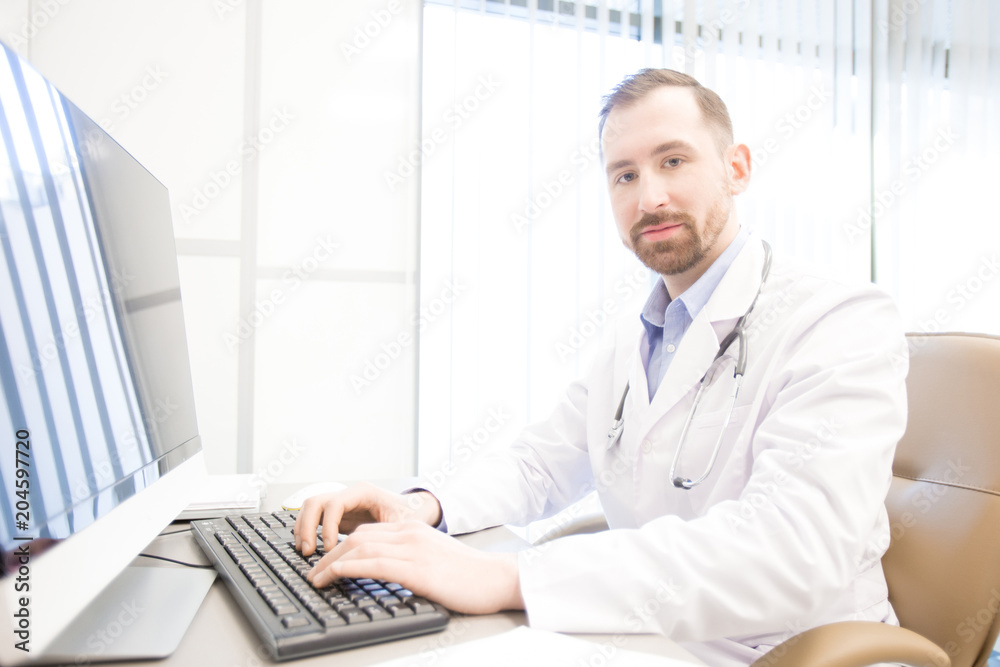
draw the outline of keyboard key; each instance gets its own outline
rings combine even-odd
[[[378,606],[370,606],[363,608],[363,611],[374,621],[382,620],[392,618],[390,613]]]
[[[424,599],[415,597],[410,597],[404,602],[413,610],[415,614],[434,612],[435,610],[432,604],[428,601]]]
[[[396,603],[394,604],[386,605],[385,609],[394,617],[413,615],[414,611],[404,604],[400,603]]]
[[[282,619],[282,624],[287,628],[303,627],[309,625],[309,619],[304,616],[287,616]]]
[[[291,614],[294,614],[298,612],[298,608],[292,604],[288,603],[289,604],[282,604],[276,605],[273,609],[276,615],[283,616]]]
[[[273,581],[261,571],[260,573],[249,573],[246,575],[248,580],[252,583],[254,587],[258,589],[271,583]]]
[[[329,605],[322,601],[317,602],[306,602],[305,605],[308,610],[316,616],[319,617],[323,613],[327,611],[332,611]]]
[[[289,587],[296,596],[300,598],[304,597],[308,592],[312,591],[312,589],[308,583],[301,581],[290,583]]]
[[[266,528],[258,528],[256,532],[259,537],[267,544],[276,544],[280,543],[280,538],[272,529],[264,527]]]
[[[347,622],[338,613],[330,611],[330,613],[319,616],[319,623],[325,628],[347,625]]]
[[[370,617],[359,609],[354,608],[350,608],[339,611],[339,613],[348,624],[353,624],[366,622],[370,622]]]

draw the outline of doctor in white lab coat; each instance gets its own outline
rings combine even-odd
[[[337,576],[369,576],[396,580],[459,611],[482,612],[524,607],[531,626],[558,631],[613,633],[658,632],[681,642],[711,665],[747,665],[776,644],[805,629],[833,621],[861,619],[894,622],[880,560],[889,542],[890,527],[884,505],[894,448],[906,425],[906,348],[899,318],[889,298],[871,286],[850,286],[816,276],[777,257],[765,272],[769,252],[759,238],[740,229],[731,199],[750,183],[749,150],[733,143],[727,114],[715,95],[675,73],[657,71],[626,80],[609,99],[602,116],[602,144],[612,206],[624,243],[663,278],[659,297],[664,303],[702,292],[685,305],[690,315],[678,344],[658,351],[664,371],[650,392],[650,337],[636,315],[622,319],[585,377],[572,385],[550,418],[527,428],[508,451],[474,463],[446,483],[403,499],[365,486],[309,501],[300,514],[297,540],[305,554],[317,526],[354,533],[320,561],[311,575],[318,586]],[[516,555],[478,554],[428,527],[430,523],[457,534],[504,523],[523,523],[554,514],[596,489],[611,531],[562,538]],[[714,364],[719,347],[745,314],[745,338],[732,343]],[[745,354],[745,375],[730,411],[736,359]],[[709,369],[696,410],[691,411],[702,379]],[[680,489],[672,478],[702,481]],[[620,408],[621,428],[609,438]]]

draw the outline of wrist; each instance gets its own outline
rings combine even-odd
[[[497,579],[502,584],[502,588],[498,593],[499,610],[524,610],[525,606],[521,592],[519,575],[518,558],[516,553],[504,553],[495,555],[499,562],[498,566],[501,574]]]
[[[440,504],[437,498],[431,492],[424,490],[417,490],[411,494],[415,501],[412,508],[415,514],[415,518],[433,527],[439,526],[442,518],[442,512]]]

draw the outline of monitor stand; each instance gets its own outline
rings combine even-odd
[[[165,658],[175,651],[216,577],[216,570],[151,566],[147,567],[132,566],[125,569],[44,652],[42,663],[67,662],[74,664],[97,661]]]

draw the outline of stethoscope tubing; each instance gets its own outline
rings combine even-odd
[[[669,474],[672,483],[676,488],[689,490],[701,483],[709,476],[716,462],[727,429],[730,422],[745,372],[748,347],[746,332],[746,322],[757,303],[770,272],[772,257],[771,249],[768,243],[762,240],[765,256],[761,274],[761,282],[754,298],[747,310],[740,318],[733,329],[722,341],[709,369],[701,377],[692,405],[685,420],[672,461]],[[739,352],[734,370],[734,385],[730,396],[729,407],[706,469],[702,475],[695,479],[688,478],[677,474],[677,466],[686,441],[686,437],[706,385],[706,379],[714,375],[715,366],[734,342],[738,342]],[[613,423],[608,435],[609,441],[607,446],[609,450],[619,442],[624,426],[623,415],[626,401],[631,384],[627,381],[615,414]]]

